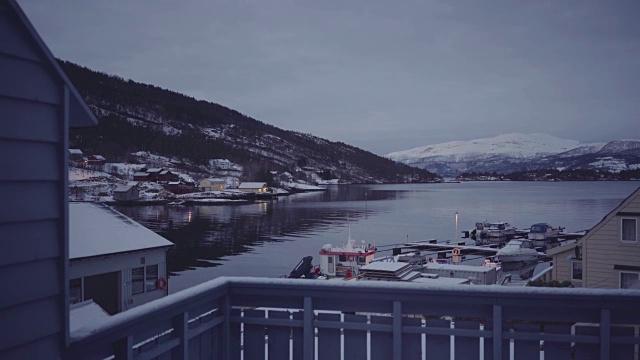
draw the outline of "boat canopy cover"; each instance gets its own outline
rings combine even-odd
[[[536,232],[542,233],[546,232],[546,229],[548,224],[546,223],[538,223],[531,226],[531,232],[537,233]]]

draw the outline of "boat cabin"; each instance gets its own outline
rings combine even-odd
[[[371,245],[365,245],[363,240],[361,245],[356,245],[354,239],[349,239],[345,246],[337,247],[332,247],[331,243],[323,246],[319,253],[320,257],[320,272],[329,277],[342,277],[349,278],[358,276],[360,272],[360,267],[369,264],[374,258],[377,249]]]

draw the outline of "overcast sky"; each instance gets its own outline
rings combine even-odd
[[[18,0],[55,56],[90,68],[180,92],[196,98],[216,102],[273,125],[355,145],[379,154],[442,142],[487,137],[509,132],[544,133],[585,142],[640,137],[640,1],[554,1],[424,1],[348,1],[212,0],[190,1],[160,0],[146,1]]]

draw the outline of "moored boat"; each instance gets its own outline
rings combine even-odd
[[[550,239],[557,238],[564,229],[565,228],[559,227],[553,227],[545,223],[539,223],[532,225],[526,237],[531,240],[546,240]]]
[[[377,250],[375,247],[369,244],[366,246],[363,240],[361,244],[356,244],[356,240],[349,238],[346,245],[342,246],[334,246],[327,244],[323,246],[319,253],[320,257],[320,273],[328,277],[339,277],[350,278],[359,276],[361,267],[368,264],[373,260]]]
[[[523,262],[536,261],[541,256],[533,246],[533,242],[531,240],[519,239],[515,239],[508,242],[506,246],[500,249],[496,254],[496,258],[502,263],[517,262]]]
[[[485,227],[486,232],[486,236],[490,238],[508,238],[513,237],[516,233],[517,228],[513,226],[506,222],[496,222],[494,223],[490,223],[488,227]]]

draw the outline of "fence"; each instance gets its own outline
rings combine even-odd
[[[115,357],[125,359],[320,359],[510,359],[637,359],[640,317],[640,291],[579,289],[507,288],[496,286],[455,286],[443,287],[397,282],[337,281],[248,278],[220,278],[114,316],[103,323],[75,332],[66,355],[68,359]]]

